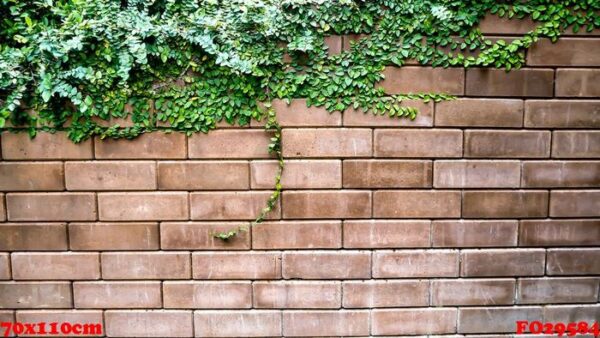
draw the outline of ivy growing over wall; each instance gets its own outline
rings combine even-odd
[[[268,103],[274,99],[306,98],[307,105],[323,106],[329,111],[342,111],[350,107],[379,115],[415,118],[417,110],[401,105],[404,99],[441,100],[451,98],[443,93],[409,93],[388,96],[378,85],[385,66],[402,66],[409,60],[436,67],[489,67],[517,69],[525,63],[525,51],[540,38],[555,40],[567,29],[589,31],[600,27],[600,0],[532,1],[452,0],[29,0],[0,0],[0,128],[30,132],[64,130],[75,143],[95,135],[114,138],[131,138],[151,131],[210,132],[220,121],[246,126],[251,120],[268,118],[267,129],[274,133],[273,149],[282,163],[278,125]],[[510,42],[488,40],[477,27],[478,22],[487,14],[516,19],[530,18],[538,24],[534,30]],[[364,34],[349,50],[329,56],[324,40],[327,35]],[[118,126],[113,119],[128,118],[134,123],[131,127]],[[278,180],[276,191],[269,203],[276,201],[280,188]]]

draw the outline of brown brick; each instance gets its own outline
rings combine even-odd
[[[65,224],[55,223],[6,223],[0,225],[0,250],[11,251],[19,251],[42,250],[50,251],[59,250],[67,250],[67,233]]]
[[[350,190],[330,191],[285,191],[282,196],[283,214],[283,218],[290,219],[305,218],[367,218],[371,216],[371,193],[368,191]]]
[[[220,253],[208,252],[196,252],[192,254],[193,272],[193,279],[276,279],[281,278],[281,257],[280,253],[254,252],[245,252],[241,253],[227,252]]]
[[[580,249],[549,249],[547,256],[547,275],[596,275],[600,274],[600,248],[582,248]]]
[[[93,158],[91,139],[77,144],[67,138],[66,132],[58,132],[54,134],[43,132],[39,132],[34,139],[31,139],[27,133],[2,133],[2,158],[8,160],[17,160],[21,159],[30,160],[69,159],[89,159]]]
[[[553,136],[552,157],[557,158],[600,158],[600,131],[554,131]]]
[[[365,336],[369,335],[369,311],[343,311],[283,311],[283,336],[309,337],[322,336]]]
[[[98,200],[100,220],[107,221],[140,221],[163,220],[187,220],[189,212],[188,207],[188,194],[184,192],[132,192],[130,193],[102,193],[98,194]]]
[[[343,46],[343,37],[338,35],[332,35],[330,36],[325,36],[324,38],[324,42],[327,48],[328,55],[333,55],[341,53]]]
[[[499,307],[497,308],[463,308],[459,309],[459,316],[458,333],[514,333],[516,329],[516,321],[540,321],[542,318],[542,307]]]
[[[426,190],[382,190],[373,192],[373,215],[377,218],[449,218],[460,217],[461,201],[461,196],[460,191]]]
[[[70,280],[95,279],[100,278],[100,266],[98,253],[78,253],[64,252],[62,253],[15,253],[11,254],[13,278],[16,280]]]
[[[524,123],[526,128],[600,128],[600,101],[587,100],[527,100],[525,103],[525,112]]]
[[[474,250],[463,250],[461,254],[461,276],[466,277],[501,276],[535,276],[544,274],[545,250],[541,249],[498,249]]]
[[[287,158],[304,157],[367,157],[372,155],[372,131],[368,129],[349,128],[327,129],[326,128],[310,129],[284,129],[282,132],[282,142],[283,156]]]
[[[459,270],[459,256],[457,250],[399,250],[395,251],[375,251],[373,255],[373,278],[410,278],[433,277],[457,277]]]
[[[272,192],[268,191],[236,191],[234,192],[199,192],[190,194],[191,219],[196,220],[254,220],[265,207]],[[267,215],[267,219],[276,219],[280,217],[279,201],[276,207]]]
[[[312,251],[310,252],[285,252],[283,255],[283,278],[288,279],[302,278],[303,279],[350,279],[371,278],[371,256],[369,252],[363,251],[340,251],[336,252],[320,251]]]
[[[265,222],[252,227],[252,249],[293,249],[340,248],[342,244],[342,230],[341,221],[320,221],[316,222],[310,221],[284,221],[280,222]]]
[[[63,164],[60,162],[5,162],[0,164],[0,190],[5,191],[59,191],[64,189],[64,183]]]
[[[281,179],[281,185],[287,189],[315,189],[338,188],[342,188],[342,162],[339,160],[285,160],[285,167]],[[252,189],[273,189],[278,165],[277,161],[252,161],[250,165],[251,171],[251,183]]]
[[[312,308],[323,309],[327,308],[338,309],[341,305],[341,286],[339,282],[290,281],[284,281],[280,282],[253,282],[254,308],[260,308],[307,309]]]
[[[155,163],[150,161],[90,161],[86,162],[65,162],[65,174],[67,190],[151,190],[156,189],[156,172]]]
[[[596,304],[592,305],[564,305],[548,306],[544,307],[544,320],[548,322],[559,323],[559,322],[568,323],[574,322],[576,323],[583,322],[590,323],[589,327],[598,322],[598,318],[600,318],[600,305]]]
[[[216,238],[212,235],[213,233],[229,231],[240,226],[240,222],[223,223],[211,222],[201,222],[171,223],[163,222],[160,226],[160,232],[161,248],[164,250],[242,250],[250,248],[250,236],[248,231],[242,231],[232,238],[226,241]]]
[[[343,163],[343,183],[345,188],[406,188],[431,187],[432,165],[431,161],[391,160],[345,160]]]
[[[7,280],[11,279],[10,264],[10,257],[8,253],[0,253],[0,280]]]
[[[9,221],[84,221],[96,219],[96,212],[95,195],[91,193],[13,193],[7,195],[6,200]]]
[[[477,158],[478,157],[503,158],[540,158],[549,157],[550,153],[550,132],[546,131],[496,130],[467,130],[465,133],[465,157]]]
[[[41,336],[56,337],[70,337],[83,335],[87,337],[103,337],[104,335],[102,324],[103,324],[103,315],[102,311],[86,310],[47,310],[43,311],[36,310],[16,311],[16,321],[22,323],[39,323],[43,322],[48,323],[69,323],[71,325],[72,334],[57,334],[59,335],[45,334]],[[38,337],[41,335],[24,333],[18,337]],[[50,331],[49,325],[46,324],[46,330]],[[62,330],[61,324],[58,325],[58,330]]]
[[[373,310],[372,315],[372,335],[409,335],[448,334],[456,332],[457,314],[457,309],[437,309],[430,308],[426,309],[395,309]]]
[[[519,280],[517,299],[518,304],[541,304],[564,303],[595,303],[598,298],[598,287],[600,279],[594,278],[523,278]]]
[[[503,127],[521,127],[523,124],[523,101],[512,99],[474,99],[465,98],[456,100],[443,101],[436,104],[435,121],[435,126],[454,127],[490,127],[494,128]]]
[[[433,179],[435,188],[518,188],[520,184],[520,175],[521,167],[519,161],[498,161],[476,160],[446,161],[441,160],[434,162]]]
[[[479,22],[479,28],[481,32],[487,35],[490,34],[508,34],[523,35],[535,29],[538,24],[536,23],[528,17],[521,19],[516,18],[512,19],[505,17],[500,17],[496,15],[489,14]]]
[[[519,246],[589,246],[600,245],[600,220],[530,220],[528,221],[521,221],[519,240]]]
[[[123,308],[127,309],[136,308],[158,308],[162,307],[161,290],[161,283],[157,281],[145,282],[132,282],[128,281],[122,282],[103,282],[77,282],[73,283],[73,290],[74,304],[75,308],[104,309],[112,309]]]
[[[106,139],[102,140],[98,138],[95,139],[95,155],[97,159],[179,159],[187,157],[186,150],[186,136],[181,133],[170,133],[155,132],[147,134],[143,134],[131,140],[125,139]]]
[[[600,216],[600,190],[555,190],[551,192],[550,205],[550,217],[589,217]]]
[[[0,308],[9,309],[35,308],[39,309],[62,308],[72,308],[71,284],[68,282],[0,282]]]
[[[118,250],[155,250],[159,248],[159,243],[158,224],[154,223],[71,223],[69,226],[69,241],[71,250],[97,250],[101,251]]]
[[[235,130],[213,130],[207,134],[201,133],[197,133],[189,138],[189,158],[214,159],[230,159],[253,158],[269,158],[268,148],[271,135],[262,130]]]
[[[115,253],[102,253],[101,259],[102,263],[102,279],[183,279],[190,278],[191,274],[190,257],[189,252],[152,252],[146,253],[124,252],[119,252]]]
[[[131,311],[125,310],[110,310],[105,312],[105,330],[108,337],[194,337],[192,311],[174,310],[157,310],[151,311],[135,310]]]
[[[374,136],[374,152],[375,157],[461,157],[463,138],[461,130],[449,129],[396,129],[390,130],[376,129]]]
[[[295,99],[291,100],[289,105],[283,100],[276,99],[272,101],[272,108],[276,111],[278,123],[284,127],[305,127],[312,126],[316,127],[331,126],[340,126],[342,123],[342,114],[338,111],[329,113],[324,107],[317,107],[315,106],[307,107],[306,103],[306,99]],[[260,122],[253,120],[251,122],[251,126],[264,126],[264,120]]]
[[[462,216],[468,218],[528,218],[543,217],[547,216],[548,210],[548,191],[534,191],[516,190],[510,191],[488,190],[480,190],[476,191],[463,191],[463,209]]]
[[[548,66],[600,66],[600,39],[578,38],[562,38],[553,43],[548,39],[542,39],[533,45],[531,49],[527,52],[527,65]]]
[[[252,287],[250,281],[238,282],[205,282],[184,281],[164,282],[163,286],[164,308],[191,309],[223,309],[250,308],[252,305]]]
[[[504,69],[472,68],[466,70],[466,94],[473,96],[501,96],[524,97],[551,97],[553,93],[554,70],[550,69],[525,69],[513,70],[507,73]]]
[[[513,304],[515,292],[515,281],[512,279],[467,279],[465,280],[433,280],[431,288],[432,300],[432,305],[439,306],[461,306],[484,305],[508,305]]]
[[[391,248],[414,247],[428,247],[430,243],[430,228],[431,222],[427,220],[361,220],[359,221],[345,221],[343,225],[343,239],[345,248],[362,248],[366,249],[375,248]]]
[[[343,308],[368,308],[391,307],[408,307],[429,306],[429,282],[421,280],[392,280],[388,281],[351,281],[343,283]]]
[[[14,311],[4,310],[0,310],[0,322],[5,322],[14,323],[15,321],[15,316]],[[7,333],[5,332],[6,328],[4,328],[6,327],[0,328],[0,334],[1,334],[5,337],[15,337],[15,336],[11,329],[11,331]]]
[[[195,337],[271,337],[280,336],[282,331],[282,317],[280,311],[268,311],[270,310],[254,311],[242,311],[195,311],[194,315]]]
[[[365,127],[429,127],[433,126],[434,112],[434,104],[416,100],[405,100],[399,105],[406,107],[415,108],[418,112],[415,119],[400,117],[391,117],[387,115],[380,115],[376,114],[372,111],[365,111],[358,109],[349,108],[344,111],[343,116],[343,122],[344,126]]]
[[[458,68],[441,68],[419,67],[406,66],[401,68],[393,67],[386,67],[383,73],[385,78],[380,84],[388,94],[422,93],[423,92],[440,92],[455,95],[462,95],[464,92],[464,82],[465,74],[464,69]]]
[[[517,221],[505,220],[458,220],[456,221],[434,221],[432,225],[432,242],[434,247],[512,247],[517,245],[517,241],[518,225]]]
[[[528,161],[523,163],[522,187],[596,187],[600,185],[600,162],[596,161]]]
[[[556,74],[556,97],[596,97],[600,96],[600,86],[596,85],[600,82],[600,69],[557,69]]]
[[[248,162],[243,161],[170,161],[168,162],[158,162],[158,188],[164,190],[241,190],[249,188],[249,169]]]

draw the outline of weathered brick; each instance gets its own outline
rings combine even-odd
[[[549,249],[547,255],[547,275],[596,275],[600,274],[600,249],[596,248],[582,248],[580,249]]]
[[[289,160],[285,162],[285,167],[281,179],[281,185],[287,189],[315,189],[338,188],[342,188],[342,162],[339,160]],[[251,185],[252,189],[272,189],[274,185],[274,177],[276,176],[278,165],[278,161],[252,161],[250,165],[251,171]]]
[[[135,310],[131,311],[125,310],[110,310],[105,312],[105,330],[108,337],[194,337],[192,311],[176,310],[157,310],[149,311]]]
[[[249,189],[249,169],[248,162],[244,161],[167,161],[158,163],[158,187],[162,190],[240,190]]]
[[[304,157],[364,157],[371,156],[372,152],[372,131],[369,129],[347,128],[329,129],[325,128],[311,129],[283,129],[282,134],[282,146],[283,156],[287,158]]]
[[[333,55],[341,53],[343,46],[343,37],[338,35],[333,35],[329,36],[325,36],[324,38],[324,42],[327,49],[328,55]]]
[[[261,211],[266,205],[268,200],[272,193],[269,191],[236,191],[234,192],[199,192],[190,194],[191,219],[196,220],[254,220]],[[279,201],[275,208],[267,215],[267,219],[276,219],[280,217]]]
[[[514,333],[516,329],[516,321],[540,321],[542,318],[542,307],[497,307],[495,308],[459,308],[459,315],[458,333]]]
[[[362,220],[360,221],[345,221],[343,225],[343,239],[345,248],[362,248],[366,249],[375,248],[391,248],[414,247],[428,247],[430,243],[430,229],[431,221],[425,220]]]
[[[159,244],[158,223],[71,223],[69,226],[69,241],[71,250],[97,250],[101,251],[118,250],[155,250],[159,248]]]
[[[38,309],[63,308],[72,308],[72,303],[71,284],[68,282],[0,282],[0,308],[9,309],[35,308]]]
[[[185,192],[132,192],[128,193],[98,193],[99,218],[104,221],[140,221],[163,220],[187,220],[189,212],[188,207],[188,194]]]
[[[590,324],[589,327],[598,322],[598,318],[600,318],[600,305],[597,304],[593,305],[564,305],[548,306],[544,307],[544,320],[548,322],[558,323],[585,322]]]
[[[527,53],[527,65],[546,66],[600,66],[600,39],[578,38],[562,38],[552,43],[549,39],[542,39],[535,43]]]
[[[8,253],[0,253],[0,280],[7,280],[11,279],[10,264],[10,257]]]
[[[106,139],[102,140],[98,138],[94,139],[95,145],[95,157],[98,159],[179,159],[187,157],[186,150],[186,136],[181,133],[169,133],[153,132],[155,133],[143,134],[131,140],[125,139]]]
[[[8,220],[13,221],[87,221],[96,219],[96,212],[95,195],[91,193],[11,193],[6,196],[6,202],[8,214]]]
[[[119,282],[103,282],[73,282],[73,290],[74,304],[75,308],[94,309],[115,309],[122,308],[126,309],[139,308],[158,308],[162,307],[161,283],[157,281],[143,282],[133,282],[129,281]]]
[[[313,190],[311,191],[286,191],[282,193],[283,218],[290,219],[305,218],[367,218],[371,216],[371,193],[368,191],[350,190],[330,191],[323,191]]]
[[[508,34],[523,35],[535,29],[537,25],[531,18],[527,17],[521,19],[515,18],[510,20],[507,16],[501,17],[491,14],[486,16],[480,21],[478,26],[482,33],[487,34]]]
[[[558,97],[596,97],[600,96],[600,86],[596,85],[600,82],[600,69],[557,69],[556,74],[556,91],[555,95]]]
[[[523,163],[522,184],[523,187],[596,187],[600,185],[600,162],[596,161],[528,161]]]
[[[280,311],[266,310],[257,311],[253,310],[247,311],[195,311],[194,316],[195,337],[271,337],[280,336],[282,331],[282,317]]]
[[[525,69],[513,70],[507,73],[504,69],[475,68],[471,68],[466,70],[466,94],[472,96],[491,96],[495,97],[500,96],[525,97],[552,97],[554,88],[553,89],[554,69]]]
[[[323,107],[317,107],[315,106],[307,107],[306,103],[306,99],[295,99],[291,100],[289,105],[283,100],[276,99],[272,101],[272,108],[276,111],[278,123],[284,127],[307,127],[312,126],[316,127],[331,126],[340,126],[342,123],[342,115],[339,111],[333,112],[329,112]],[[265,124],[265,120],[258,122],[254,120],[250,122],[252,126],[262,126]]]
[[[57,337],[70,337],[83,335],[87,337],[103,337],[104,335],[102,324],[103,324],[103,315],[102,311],[86,310],[46,310],[42,311],[38,310],[31,310],[27,311],[16,311],[16,321],[22,323],[60,323],[58,329],[61,330],[62,323],[69,323],[71,326],[71,334],[60,334],[56,335],[48,334],[42,336]],[[18,337],[38,337],[41,335],[24,333]],[[45,329],[49,331],[48,324]]]
[[[460,68],[442,68],[420,67],[405,66],[400,68],[396,67],[386,67],[383,73],[385,78],[380,84],[388,94],[416,93],[429,92],[440,92],[455,95],[460,95],[464,94],[465,70]]]
[[[520,177],[521,167],[519,161],[500,161],[472,160],[450,161],[441,160],[434,162],[433,179],[434,187],[439,188],[518,188],[520,184]]]
[[[285,281],[281,282],[253,282],[254,308],[262,308],[305,309],[312,308],[323,309],[327,308],[338,309],[341,304],[341,286],[339,282],[291,281]]]
[[[517,302],[520,304],[541,304],[564,303],[593,303],[597,301],[598,297],[598,287],[600,279],[596,278],[521,278],[518,282]]]
[[[2,133],[2,158],[8,160],[38,160],[61,159],[89,159],[93,158],[92,145],[91,139],[77,144],[68,139],[66,132],[58,132],[54,134],[43,132],[37,134],[35,138],[31,139],[27,133]]]
[[[518,222],[509,220],[468,220],[446,221],[434,221],[432,225],[432,243],[434,247],[510,247],[517,246]]]
[[[426,190],[382,190],[373,192],[373,216],[377,218],[453,218],[460,217],[461,201],[461,196],[460,191]]]
[[[457,250],[399,250],[395,251],[375,251],[373,255],[373,278],[410,278],[433,277],[457,277],[459,270],[459,255]]]
[[[156,166],[154,162],[148,161],[90,161],[86,162],[65,162],[65,177],[67,190],[141,190],[151,190],[156,189]]]
[[[600,220],[526,220],[521,221],[519,238],[520,246],[588,246],[600,245]]]
[[[307,337],[324,336],[365,336],[369,335],[369,311],[344,310],[340,311],[283,311],[283,336]]]
[[[550,203],[550,217],[589,217],[600,216],[600,190],[554,190],[551,192]]]
[[[119,252],[115,253],[102,253],[101,259],[102,263],[102,279],[183,279],[190,278],[191,274],[190,256],[188,252],[152,252],[146,253],[124,252]]]
[[[0,191],[59,191],[64,189],[64,183],[63,164],[60,162],[5,162],[0,164]]]
[[[211,222],[191,222],[171,223],[163,222],[160,226],[160,232],[161,248],[164,250],[241,250],[250,248],[250,236],[248,231],[242,231],[232,238],[226,241],[215,238],[212,233],[228,231],[236,228],[240,226],[240,222],[223,223]]]
[[[476,99],[465,98],[456,100],[443,101],[436,104],[435,113],[435,126],[454,127],[491,127],[495,128],[502,127],[521,127],[523,124],[523,101],[512,99]]]
[[[380,129],[376,129],[374,136],[374,153],[375,157],[458,157],[462,156],[462,151],[463,135],[461,130],[455,129],[396,129],[390,130]]]
[[[434,112],[434,104],[416,100],[404,100],[399,106],[414,108],[418,110],[418,113],[415,119],[402,118],[396,117],[391,118],[386,115],[375,114],[371,111],[366,112],[360,109],[349,108],[344,111],[343,116],[343,126],[366,127],[429,127],[433,126]]]
[[[282,271],[283,278],[288,279],[302,278],[303,279],[358,279],[371,277],[371,256],[369,252],[363,251],[340,251],[336,252],[320,251],[312,251],[308,252],[284,252],[283,257]]]
[[[550,156],[550,140],[551,136],[549,131],[532,131],[510,130],[467,130],[465,133],[465,157],[476,158],[542,158]]]
[[[432,165],[431,161],[393,160],[345,160],[343,163],[343,184],[345,188],[406,188],[431,187]]]
[[[552,157],[557,158],[600,158],[600,131],[554,131],[553,136]]]
[[[11,251],[18,251],[41,250],[51,251],[56,250],[67,250],[67,232],[65,224],[57,223],[6,223],[0,225],[0,250]]]
[[[164,308],[191,309],[223,309],[250,308],[252,305],[252,287],[250,281],[238,282],[210,282],[179,281],[175,282],[164,282],[163,286]]]
[[[62,253],[15,253],[11,254],[13,278],[16,280],[75,280],[96,279],[100,278],[100,266],[98,253],[78,253],[64,252]]]
[[[447,334],[456,333],[457,309],[439,309],[429,308],[427,309],[396,309],[372,310],[372,335],[408,335]]]
[[[463,250],[461,254],[461,276],[466,277],[501,276],[535,276],[544,274],[545,254],[545,250],[541,249],[498,249],[476,250]]]
[[[525,107],[524,125],[528,128],[600,128],[600,101],[587,100],[526,100]]]
[[[0,310],[0,322],[5,322],[14,323],[15,321],[15,316],[14,311],[4,310]],[[2,327],[1,329],[0,327],[0,334],[1,334],[5,337],[15,337],[14,333],[12,331],[8,332],[5,332],[6,328]]]
[[[316,222],[310,221],[284,221],[280,222],[265,222],[252,227],[252,249],[291,249],[340,248],[342,244],[342,228],[341,221],[320,221]]]
[[[271,135],[262,130],[214,130],[207,134],[201,133],[197,133],[190,137],[189,136],[188,145],[189,158],[214,159],[230,159],[253,158],[267,158],[271,157],[268,150]]]
[[[548,191],[534,191],[516,190],[510,191],[488,190],[479,190],[475,191],[463,191],[463,205],[462,216],[468,218],[528,218],[543,217],[547,216],[548,210]]]
[[[208,252],[195,252],[192,254],[193,274],[193,279],[276,279],[281,278],[281,257],[280,253],[254,252],[245,252],[241,253],[227,252],[220,253]]]
[[[351,281],[343,283],[343,308],[368,308],[391,307],[408,307],[429,306],[429,282],[422,280],[392,280],[388,281]]]
[[[431,285],[432,305],[439,306],[461,306],[484,305],[508,305],[513,304],[516,284],[514,279],[467,279],[465,280],[433,280]]]

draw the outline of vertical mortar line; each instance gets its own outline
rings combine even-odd
[[[518,305],[518,296],[520,288],[519,282],[520,278],[518,277],[516,277],[515,280],[515,290],[514,297],[513,301],[514,305]]]

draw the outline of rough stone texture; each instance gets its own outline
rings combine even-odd
[[[426,247],[428,247],[430,242],[430,221],[426,220],[356,220],[354,221],[345,221],[343,225],[343,232],[344,248],[362,248],[366,249],[373,248]]]
[[[432,165],[431,161],[390,160],[346,160],[343,164],[343,184],[344,188],[422,188],[431,187]]]
[[[149,282],[132,282],[128,281],[120,282],[103,282],[77,282],[73,283],[73,287],[74,307],[80,309],[113,309],[122,308],[126,309],[135,308],[161,308],[162,302],[161,283],[153,281]]]
[[[100,278],[100,266],[98,253],[13,253],[11,256],[11,263],[14,280],[91,280]]]
[[[257,282],[253,283],[253,306],[256,308],[265,308],[298,309],[314,308],[319,309],[328,308],[335,309],[339,308],[341,304],[342,292],[341,283],[328,281],[324,282],[318,281],[285,281],[281,282]]]
[[[462,154],[463,135],[461,130],[453,129],[392,129],[388,130],[376,129],[374,137],[374,157],[460,157]]]
[[[550,132],[546,131],[487,130],[469,130],[465,132],[465,157],[476,158],[542,158],[549,157],[550,151],[550,141],[551,137]]]
[[[370,129],[358,128],[345,128],[341,129],[284,129],[282,135],[283,157],[298,158],[305,157],[309,158],[316,157],[334,158],[345,157],[363,157],[372,155],[372,132]]]
[[[526,100],[525,106],[524,124],[526,128],[600,128],[600,101],[594,100]]]
[[[548,193],[545,191],[525,191],[521,190],[509,191],[502,191],[496,190],[490,191],[479,190],[475,191],[465,191],[463,194],[462,216],[466,218],[535,218],[548,216]]]
[[[156,310],[152,311],[134,310],[109,310],[104,313],[105,330],[108,337],[194,337],[192,311],[174,310]]]
[[[158,224],[154,223],[69,223],[69,241],[71,250],[100,250],[104,251],[117,250],[155,250],[159,248],[159,239]]]
[[[441,306],[461,306],[484,305],[508,305],[513,304],[515,291],[515,281],[511,279],[472,279],[470,280],[434,280],[431,285],[432,301],[432,305]]]
[[[521,167],[519,161],[487,161],[483,160],[455,161],[445,161],[441,160],[434,163],[434,174],[433,183],[435,188],[517,188],[520,184],[520,175]]]

